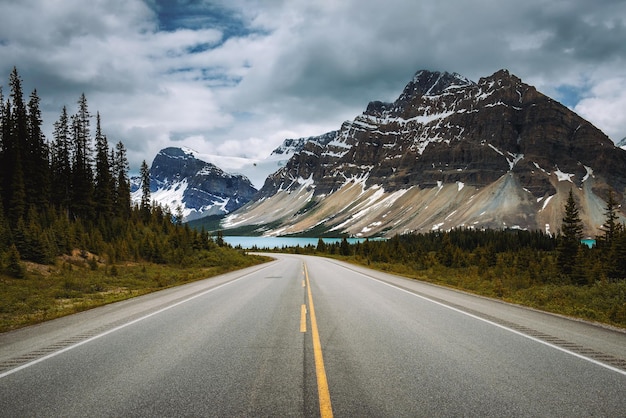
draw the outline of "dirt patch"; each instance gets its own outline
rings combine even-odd
[[[78,266],[85,267],[90,260],[95,260],[98,265],[104,265],[105,260],[96,254],[90,252],[85,250],[75,249],[71,251],[71,255],[65,254],[60,257],[63,262]]]
[[[28,261],[24,261],[21,263],[25,266],[27,273],[35,273],[40,275],[44,277],[49,277],[55,270],[54,266],[36,263]]]

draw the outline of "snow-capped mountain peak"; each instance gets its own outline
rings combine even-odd
[[[183,148],[169,147],[162,150],[155,157],[150,169],[150,181],[151,199],[175,214],[182,210],[183,219],[187,221],[210,215],[224,215],[242,206],[250,200],[257,191],[246,176],[228,173],[215,165],[199,158],[202,155],[189,148]],[[141,201],[141,192],[140,184],[134,179],[132,189],[132,198],[135,203]]]

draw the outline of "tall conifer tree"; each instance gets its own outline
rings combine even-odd
[[[53,141],[51,149],[51,156],[52,188],[55,192],[51,195],[53,204],[66,209],[70,208],[72,180],[72,151],[70,135],[69,117],[66,106],[64,106],[58,121],[54,125]]]
[[[25,145],[28,134],[28,125],[26,108],[23,100],[22,83],[16,68],[14,67],[10,77],[9,83],[11,91],[12,106],[7,103],[6,113],[6,117],[8,124],[8,134],[3,145],[5,146],[5,160],[7,175],[5,178],[5,188],[8,199],[9,216],[11,221],[15,222],[26,214],[26,193],[24,179],[24,163],[23,158]]]
[[[2,102],[2,141],[0,151],[0,179],[2,182],[0,186],[2,193],[2,202],[4,207],[8,211],[11,192],[10,188],[12,175],[13,162],[11,158],[12,151],[11,138],[11,120],[10,115],[11,111],[10,100],[7,100],[6,104]]]
[[[150,218],[151,202],[150,179],[150,171],[147,164],[145,160],[141,163],[140,173],[142,194],[140,208],[144,221],[148,221]]]
[[[72,171],[72,214],[76,217],[86,220],[93,220],[95,213],[93,199],[93,173],[89,157],[90,148],[89,146],[90,138],[86,136],[89,132],[89,124],[86,100],[82,94],[79,113],[72,117],[72,130],[74,146],[73,164]]]
[[[604,233],[602,237],[602,241],[604,246],[610,247],[612,244],[618,233],[620,225],[618,222],[618,217],[617,213],[618,207],[618,203],[612,190],[609,190],[605,212],[606,220],[601,228]]]
[[[558,254],[557,261],[560,269],[566,276],[570,276],[574,270],[581,244],[583,226],[582,221],[579,215],[579,211],[574,198],[572,190],[570,190],[565,207],[565,213],[561,230],[560,243],[558,247]]]
[[[0,166],[4,168],[4,140],[5,118],[4,96],[3,94],[2,85],[0,85]],[[0,206],[5,201],[4,186],[4,178],[5,174],[6,174],[2,168],[0,168]],[[2,207],[2,215],[4,215],[4,210]]]
[[[124,144],[121,141],[116,144],[115,151],[114,176],[115,176],[115,211],[118,216],[126,218],[130,215],[131,204],[130,191],[130,183],[128,175],[129,165]]]
[[[49,203],[50,182],[49,159],[49,150],[41,126],[43,122],[39,105],[40,100],[35,89],[31,94],[28,106],[28,134],[24,159],[25,163],[25,186],[27,191],[28,203],[39,208],[45,207]]]
[[[94,192],[94,198],[97,216],[107,218],[111,216],[112,212],[112,198],[111,191],[112,179],[109,161],[109,150],[107,138],[103,134],[101,128],[101,121],[99,111],[96,115],[96,132],[95,136],[96,148],[96,166]]]

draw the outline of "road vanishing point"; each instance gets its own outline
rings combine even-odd
[[[309,256],[273,254],[273,262],[128,300],[0,335],[0,416],[5,417],[331,417],[550,417],[626,417],[626,332],[546,313],[323,258]]]

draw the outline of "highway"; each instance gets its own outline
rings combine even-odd
[[[604,417],[626,416],[626,332],[545,313],[323,258],[276,254],[273,262],[148,295],[0,335],[0,417],[149,417],[162,416],[259,417],[263,416],[292,417],[415,417],[454,416],[499,417],[507,416]]]

